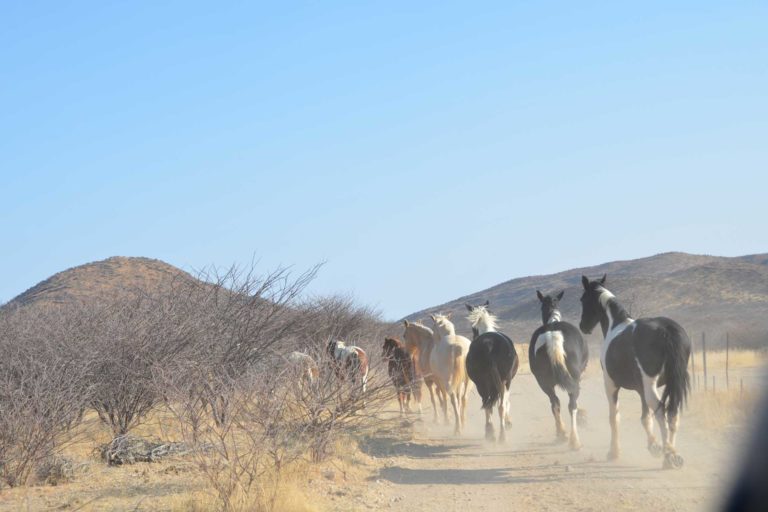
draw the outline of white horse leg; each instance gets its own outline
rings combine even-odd
[[[505,430],[506,432],[505,423],[505,419],[507,416],[507,396],[506,389],[502,389],[502,395],[500,398],[498,408],[498,412],[500,428],[499,438],[498,439],[499,443],[504,443],[506,440]]]
[[[642,411],[641,422],[647,434],[647,447],[650,453],[654,456],[661,456],[662,452],[662,448],[659,444],[654,433],[653,417],[644,395],[641,397],[642,401]]]
[[[435,399],[435,391],[433,390],[434,382],[430,382],[429,384],[426,384],[430,397],[433,409],[433,420],[436,424],[438,421],[438,410],[437,405]]]
[[[449,393],[450,397],[451,404],[454,412],[455,422],[455,428],[454,432],[457,436],[461,434],[461,419],[459,407],[460,407],[459,403],[460,399],[456,392],[453,391]]]
[[[493,425],[491,420],[492,412],[490,408],[484,409],[485,415],[485,437],[486,441],[495,442],[495,434]]]
[[[443,412],[444,421],[445,425],[449,425],[448,412],[448,408],[447,410],[449,393],[442,385],[442,383],[438,383],[441,396],[442,394],[441,404]],[[451,393],[450,395],[452,399],[455,398],[455,395]]]
[[[655,414],[661,433],[662,443],[666,452],[668,445],[668,434],[666,412],[661,404],[660,395],[657,385],[657,377],[649,377],[641,370],[645,401],[650,409]]]
[[[618,459],[620,455],[619,440],[619,431],[618,431],[620,420],[618,396],[619,388],[605,372],[604,374],[604,382],[606,394],[609,404],[609,420],[611,428],[611,446],[607,458],[610,460]]]
[[[465,375],[464,381],[461,399],[461,413],[462,429],[465,425],[466,419],[466,404],[467,400],[466,396],[468,391],[469,383],[469,377]]]
[[[571,430],[569,442],[570,448],[574,450],[580,449],[582,445],[579,438],[577,420],[578,408],[577,404],[578,394],[578,390],[574,393],[569,395],[569,410],[571,418]]]
[[[504,407],[505,413],[504,419],[502,423],[505,428],[511,428],[512,423],[511,419],[510,412],[509,391],[505,391]]]

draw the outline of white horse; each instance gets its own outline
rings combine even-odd
[[[313,358],[304,352],[292,351],[286,358],[290,366],[300,377],[301,386],[314,385],[319,375],[319,369],[317,364]]]
[[[430,355],[430,367],[439,388],[451,402],[455,417],[455,433],[460,434],[464,425],[466,404],[466,397],[469,381],[465,365],[465,359],[470,346],[470,341],[465,337],[456,334],[454,325],[449,319],[449,315],[436,314],[431,316],[434,323],[434,330],[437,340]],[[442,403],[444,416],[447,422],[447,401]]]

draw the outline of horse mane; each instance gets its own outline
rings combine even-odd
[[[467,317],[473,327],[476,327],[480,322],[484,322],[487,331],[497,331],[497,317],[492,314],[483,306],[477,306],[471,311]]]
[[[429,336],[430,340],[433,336],[435,332],[430,328],[426,326],[419,322],[409,322],[409,327],[413,327],[417,330]]]

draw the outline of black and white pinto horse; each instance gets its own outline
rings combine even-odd
[[[519,369],[519,360],[512,340],[503,333],[496,331],[496,319],[488,310],[488,300],[483,305],[475,306],[464,304],[470,313],[467,317],[472,326],[473,336],[466,359],[466,368],[468,376],[475,384],[482,401],[482,406],[486,415],[485,435],[487,440],[495,442],[496,438],[491,418],[493,407],[498,404],[498,410],[500,429],[498,441],[505,442],[505,428],[511,424],[509,416],[508,393],[511,382]]]
[[[549,295],[545,296],[537,289],[537,295],[541,304],[542,324],[532,335],[529,346],[529,362],[531,370],[541,388],[549,398],[556,428],[557,439],[565,439],[566,435],[565,429],[561,416],[560,401],[556,393],[556,387],[560,387],[568,393],[569,397],[568,407],[571,419],[571,430],[569,442],[571,448],[577,450],[581,447],[577,424],[578,407],[577,402],[580,392],[580,380],[588,361],[588,347],[578,329],[570,323],[563,322],[558,306],[564,294],[562,291],[554,297]]]
[[[649,452],[656,456],[664,454],[664,468],[680,468],[684,459],[675,452],[675,439],[679,425],[679,414],[690,390],[690,377],[687,370],[691,349],[691,342],[685,330],[675,321],[664,317],[632,319],[610,291],[605,288],[606,275],[601,280],[591,281],[583,276],[582,314],[580,328],[585,334],[589,334],[599,322],[605,336],[601,352],[601,364],[603,369],[605,389],[609,404],[609,416],[612,433],[611,446],[607,458],[616,459],[619,455],[619,390],[623,388],[639,392],[642,404],[642,424],[647,434]],[[651,411],[655,414],[660,428],[663,446],[659,446],[654,435]],[[658,390],[664,385],[663,394]]]

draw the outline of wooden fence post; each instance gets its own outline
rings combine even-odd
[[[725,369],[726,379],[726,389],[729,390],[729,355],[730,341],[729,334],[727,331],[726,336],[726,365]]]
[[[704,332],[702,332],[702,346],[703,362],[704,384],[704,389],[706,393],[708,389],[707,361],[706,337]]]
[[[693,378],[693,382],[694,390],[698,392],[698,383],[696,375],[695,360],[695,348],[692,343],[691,356],[691,362]]]

